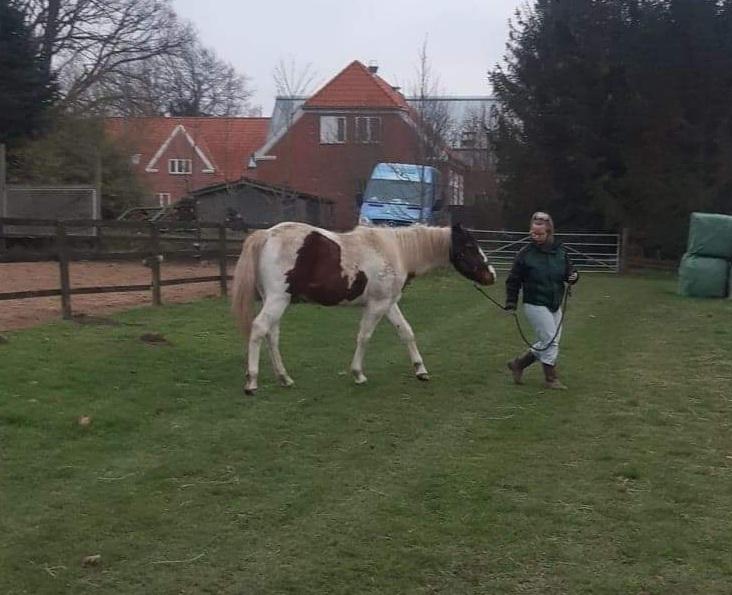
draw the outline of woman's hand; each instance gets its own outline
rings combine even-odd
[[[573,271],[567,278],[567,281],[570,285],[574,285],[578,280],[579,276],[577,271]]]

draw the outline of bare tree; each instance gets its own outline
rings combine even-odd
[[[428,45],[426,37],[418,52],[418,62],[416,70],[416,83],[413,90],[413,104],[419,129],[417,141],[416,158],[420,163],[431,164],[436,163],[443,159],[452,124],[445,102],[436,100],[442,94],[439,78],[433,74],[431,63],[428,56]]]
[[[315,81],[317,74],[312,68],[312,64],[308,63],[303,66],[298,65],[294,58],[290,56],[289,61],[281,58],[273,71],[273,77],[278,95],[282,96],[293,97],[303,96],[310,92]]]
[[[191,43],[192,29],[180,24],[168,0],[33,0],[10,0],[13,4],[24,12],[35,33],[38,47],[37,52],[42,58],[48,72],[54,71],[60,84],[63,95],[61,105],[69,109],[94,107],[100,96],[92,92],[94,87],[101,84],[111,76],[122,73],[132,64],[141,63],[152,58],[174,54]]]
[[[194,40],[190,45],[174,55],[156,57],[144,62],[132,64],[121,71],[107,77],[90,92],[99,97],[97,103],[104,106],[104,111],[118,115],[137,116],[141,115],[216,116],[252,115],[259,109],[248,104],[252,93],[247,84],[248,78],[238,74],[232,66],[219,59],[214,52]]]
[[[202,115],[215,116],[229,116],[243,113],[249,109],[249,99],[252,94],[247,85],[247,78],[237,73],[231,65],[219,59],[213,50],[203,47],[199,43],[195,43],[184,49],[180,58],[169,60],[173,68],[168,69],[169,89],[171,101],[167,111],[172,115],[198,116]]]
[[[278,98],[278,104],[279,113],[277,118],[273,118],[274,126],[280,126],[272,133],[276,134],[283,129],[289,129],[293,124],[295,115],[300,103],[311,91],[317,75],[310,63],[299,65],[294,57],[287,59],[281,58],[273,70],[273,78]],[[278,212],[278,216],[281,220],[285,218],[285,203],[290,203],[295,200],[297,193],[289,188],[292,181],[292,165],[294,157],[294,147],[291,137],[285,136],[283,140],[285,144],[282,148],[283,153],[287,155],[282,173],[283,188],[273,194],[273,199],[277,202],[275,206]]]

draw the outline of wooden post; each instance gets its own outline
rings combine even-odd
[[[149,265],[150,265],[152,277],[152,285],[151,283],[153,305],[158,306],[162,305],[161,294],[161,279],[160,244],[159,231],[156,225],[152,222],[150,229],[150,237],[151,253]]]
[[[62,317],[65,321],[72,319],[69,266],[66,231],[63,222],[59,221],[56,226],[56,233],[57,253],[59,264],[61,291]]]
[[[227,295],[227,273],[227,232],[225,224],[220,224],[219,229],[219,258],[220,280],[220,286],[221,296],[224,297]]]
[[[622,230],[619,249],[618,272],[622,274],[626,273],[628,271],[629,245],[630,229],[627,227],[623,227]]]
[[[93,206],[92,217],[94,219],[101,219],[102,189],[103,174],[101,149],[97,147],[94,172],[95,202]]]
[[[6,202],[7,198],[6,193],[6,149],[4,144],[0,143],[0,219],[7,216],[6,209],[7,211]],[[6,247],[6,242],[4,236],[4,228],[2,223],[0,220],[0,252],[5,251]]]

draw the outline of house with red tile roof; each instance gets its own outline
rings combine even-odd
[[[129,152],[133,169],[148,188],[149,194],[145,203],[151,206],[163,206],[174,203],[195,190],[216,184],[236,181],[245,176],[255,151],[265,143],[270,118],[252,117],[147,117],[125,118],[108,118],[105,124],[109,134]]]
[[[169,204],[201,188],[246,178],[316,196],[333,201],[333,227],[347,230],[357,223],[358,206],[356,197],[363,190],[375,164],[381,162],[429,164],[441,169],[447,197],[452,204],[461,205],[466,191],[476,196],[485,185],[485,171],[476,177],[474,163],[464,158],[457,146],[430,141],[429,124],[419,101],[410,100],[378,75],[378,68],[353,61],[310,97],[277,98],[272,118],[183,118],[165,117],[108,119],[108,128],[114,136],[129,147],[135,169],[150,189],[150,204]]]
[[[334,200],[335,227],[346,230],[357,223],[358,210],[357,195],[362,192],[375,164],[385,162],[428,164],[440,168],[446,185],[446,194],[453,197],[453,201],[461,205],[465,183],[464,177],[471,167],[447,146],[430,141],[430,132],[422,112],[409,103],[402,93],[379,76],[377,68],[355,60],[309,98],[290,98],[279,112],[276,105],[267,141],[256,153],[254,160],[256,179],[287,186]]]

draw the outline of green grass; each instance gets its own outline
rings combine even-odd
[[[433,379],[429,384],[414,380],[404,347],[386,321],[378,328],[366,357],[367,386],[354,386],[348,371],[360,311],[296,305],[284,316],[282,352],[296,387],[277,387],[265,354],[257,397],[242,396],[241,346],[222,300],[136,310],[117,316],[118,326],[55,324],[10,334],[0,349],[0,593],[638,593],[729,593],[732,583],[732,438],[729,382],[732,377],[732,301],[691,300],[676,296],[673,277],[584,277],[570,302],[560,367],[568,392],[544,392],[537,366],[529,370],[525,387],[512,386],[504,362],[523,349],[512,321],[456,275],[446,273],[413,282],[402,301]],[[144,332],[162,332],[173,346],[152,346],[138,339]],[[99,566],[81,566],[83,556],[101,554]],[[80,414],[93,417],[89,428],[75,423]]]

